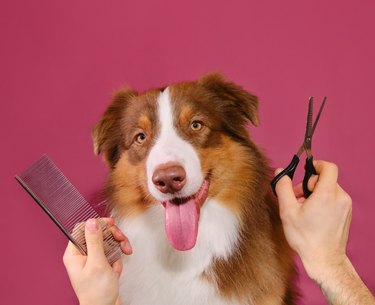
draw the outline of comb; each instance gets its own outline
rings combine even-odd
[[[94,209],[85,199],[47,155],[44,155],[34,163],[20,175],[16,175],[15,178],[28,193],[38,204],[69,239],[78,249],[83,255],[87,255],[87,248],[84,233],[84,222],[91,218],[96,218],[99,222],[103,231],[103,238],[104,252],[110,264],[113,263],[121,257],[121,253],[120,244],[113,237],[111,232],[106,224],[100,217],[100,216]]]

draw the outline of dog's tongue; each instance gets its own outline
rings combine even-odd
[[[193,198],[181,204],[176,204],[172,202],[165,202],[165,228],[168,239],[172,246],[177,250],[183,251],[184,250],[188,250],[194,247],[196,241],[198,229],[198,212],[196,202]]]

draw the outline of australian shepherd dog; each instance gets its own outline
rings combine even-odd
[[[294,289],[293,285],[294,269],[291,250],[286,242],[278,212],[278,207],[270,187],[271,169],[266,158],[248,134],[248,122],[258,126],[258,98],[217,73],[204,76],[196,81],[178,83],[140,93],[128,88],[121,89],[114,96],[103,116],[92,131],[96,154],[102,153],[110,171],[105,188],[105,193],[113,215],[122,231],[127,235],[133,248],[133,255],[123,257],[123,270],[120,282],[120,292],[122,305],[269,305],[294,304]]]

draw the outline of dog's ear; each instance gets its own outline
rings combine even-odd
[[[247,120],[251,121],[253,125],[257,126],[259,125],[258,108],[258,98],[247,91],[241,87],[231,82],[225,80],[220,73],[212,73],[204,76],[200,78],[198,82],[217,98],[228,104],[228,106],[233,108],[240,112],[241,115]]]
[[[102,117],[92,130],[92,135],[94,146],[94,152],[98,155],[102,153],[106,162],[107,162],[110,167],[114,167],[120,156],[120,147],[122,136],[121,119],[127,106],[132,98],[138,94],[130,88],[124,88],[117,91],[114,95],[110,104]]]

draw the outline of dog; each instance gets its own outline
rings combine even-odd
[[[128,88],[120,89],[93,130],[94,147],[96,154],[101,154],[110,169],[104,192],[113,215],[132,245],[134,254],[123,258],[123,270],[120,282],[120,294],[123,304],[130,305],[235,305],[239,304],[276,305],[295,303],[295,291],[293,280],[295,274],[291,250],[286,241],[279,216],[277,203],[270,187],[272,172],[267,159],[257,145],[251,140],[248,130],[248,123],[258,126],[258,98],[238,85],[226,80],[220,73],[212,73],[203,76],[196,81],[182,82],[140,93]]]

